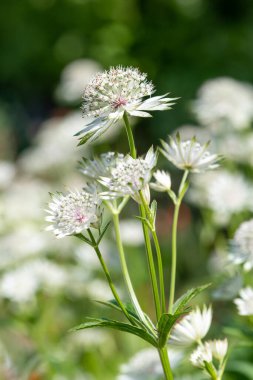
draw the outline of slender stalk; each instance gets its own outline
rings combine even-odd
[[[161,307],[162,311],[160,312],[165,313],[166,311],[166,307],[165,294],[164,281],[163,266],[160,247],[156,231],[153,225],[153,220],[151,220],[151,213],[146,201],[143,195],[142,191],[140,191],[140,196],[142,203],[143,206],[145,210],[146,215],[151,224],[152,228],[151,227],[151,232],[155,247],[157,256],[158,269],[159,283],[160,294],[161,300]]]
[[[180,184],[179,191],[177,199],[175,203],[175,207],[174,211],[172,229],[172,249],[171,270],[170,292],[169,303],[169,307],[168,312],[172,314],[172,308],[173,308],[175,292],[176,276],[177,253],[177,233],[178,219],[180,207],[185,191],[184,187],[188,175],[188,171],[185,171]]]
[[[137,313],[141,321],[147,326],[147,320],[140,306],[132,285],[128,270],[123,246],[120,233],[119,222],[119,218],[118,213],[114,213],[113,216],[113,220],[115,231],[116,239],[121,265],[124,278],[129,294],[134,306]]]
[[[157,281],[155,267],[154,263],[152,250],[149,233],[148,227],[146,226],[145,222],[142,223],[145,242],[148,261],[149,271],[150,275],[153,294],[156,312],[156,316],[158,321],[162,313],[161,312],[160,300]],[[140,205],[140,212],[142,217],[145,218],[146,216],[145,210],[143,205]]]
[[[129,123],[128,117],[125,111],[123,117],[125,124],[125,126],[127,134],[130,150],[130,153],[133,158],[136,158],[137,154],[136,155],[136,150],[134,140],[132,131],[131,127]]]
[[[143,222],[142,224],[148,260],[150,276],[151,276],[151,281],[153,292],[157,319],[159,319],[161,312],[160,302],[155,269],[153,258],[152,249],[147,225]],[[158,349],[159,354],[161,362],[163,367],[164,373],[166,380],[173,380],[173,375],[170,366],[167,349]],[[128,118],[125,112],[123,118],[124,120],[130,149],[130,153],[133,158],[136,158],[137,155],[136,152],[135,144],[131,128],[129,123]],[[140,205],[140,213],[143,218],[146,218],[145,205]],[[160,250],[157,251],[160,252]]]
[[[161,302],[162,313],[165,313],[166,311],[165,291],[164,280],[163,266],[161,252],[159,243],[157,235],[155,230],[153,230],[151,231],[155,247],[157,256],[158,269],[159,283],[160,292]]]
[[[158,349],[158,351],[160,358],[164,373],[165,377],[166,380],[173,380],[173,376],[170,365],[168,355],[167,348],[165,347],[161,349]]]
[[[88,233],[90,237],[94,249],[100,262],[109,285],[115,299],[126,317],[132,324],[136,324],[134,320],[128,313],[117,292],[112,280],[105,262],[98,246],[97,245],[93,235],[90,229],[88,229]]]

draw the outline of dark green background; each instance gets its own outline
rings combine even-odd
[[[42,120],[52,115],[58,105],[53,98],[53,92],[59,80],[61,71],[67,63],[82,57],[95,59],[106,68],[112,65],[134,65],[146,72],[156,85],[159,94],[169,91],[171,95],[181,97],[173,112],[157,113],[155,119],[142,121],[147,145],[166,135],[169,131],[183,123],[192,122],[188,107],[198,88],[204,80],[218,76],[230,76],[241,80],[253,82],[253,5],[251,0],[58,0],[1,0],[0,5],[1,50],[0,71],[0,104],[9,114],[18,152],[28,145]],[[143,128],[138,128],[137,135],[143,139]]]

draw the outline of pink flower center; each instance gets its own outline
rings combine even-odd
[[[120,97],[114,101],[112,105],[114,106],[112,107],[116,109],[118,108],[122,106],[122,105],[126,105],[127,103],[127,101],[123,98]]]
[[[78,209],[75,213],[75,218],[77,222],[82,223],[86,222],[88,220],[87,216],[83,215]]]

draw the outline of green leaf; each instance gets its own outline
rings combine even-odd
[[[94,318],[88,318],[92,321],[83,323],[78,326],[77,326],[70,330],[71,332],[86,329],[97,327],[108,327],[117,330],[130,333],[131,334],[135,335],[146,341],[155,347],[159,347],[155,336],[152,335],[145,330],[141,328],[117,321],[104,318],[98,319]]]
[[[200,293],[211,285],[210,282],[209,284],[205,284],[205,285],[190,289],[175,302],[173,306],[173,314],[181,313],[184,312],[186,307],[188,303]]]
[[[146,218],[138,216],[135,216],[135,218],[142,221],[142,223],[144,223],[151,231],[152,229],[152,227],[150,223]]]
[[[163,313],[158,322],[158,344],[159,348],[163,348],[166,344],[167,343],[168,335],[176,321],[185,313],[173,314],[171,314]]]
[[[109,226],[111,222],[112,221],[109,221],[104,228],[100,236],[99,237],[98,241],[97,242],[98,245],[101,241]]]
[[[128,303],[126,304],[124,304],[124,306],[130,316],[134,319],[137,324],[143,328],[148,331],[151,331],[149,330],[148,330],[146,325],[140,320],[138,315],[136,313],[134,308],[132,304]],[[122,312],[122,311],[119,305],[116,300],[112,300],[108,301],[95,301],[105,306],[107,306],[116,310]],[[150,321],[149,317],[144,313],[145,317]]]

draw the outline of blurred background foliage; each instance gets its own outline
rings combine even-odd
[[[147,120],[137,132],[143,143],[142,128],[145,128],[145,145],[164,136],[172,129],[191,120],[187,108],[189,100],[193,98],[198,87],[207,78],[219,76],[229,76],[242,80],[252,82],[253,40],[253,9],[251,0],[138,0],[3,0],[0,5],[1,51],[0,72],[1,96],[2,108],[7,109],[16,145],[16,153],[25,148],[30,142],[41,121],[56,111],[57,104],[53,95],[60,78],[61,71],[71,61],[81,58],[92,58],[106,68],[117,64],[138,66],[142,71],[147,72],[161,93],[170,91],[172,95],[182,97],[172,113],[161,113],[153,120]]]
[[[103,310],[91,300],[106,296],[108,290],[100,271],[88,252],[70,238],[68,242],[56,242],[44,232],[44,210],[48,192],[82,184],[82,178],[75,173],[76,160],[90,153],[89,148],[75,149],[76,140],[71,136],[85,124],[80,115],[81,96],[68,97],[68,87],[61,86],[65,66],[83,59],[100,69],[115,65],[132,65],[147,73],[156,86],[158,95],[167,92],[180,98],[172,111],[156,113],[153,118],[138,121],[135,131],[140,154],[183,124],[192,124],[196,121],[189,107],[201,83],[211,78],[227,76],[253,84],[253,5],[251,0],[6,0],[0,1],[0,45],[1,49],[0,70],[0,205],[1,285],[1,375],[3,380],[109,380],[114,379],[121,363],[146,345],[135,338],[113,332],[96,332],[71,336],[67,333],[68,329],[81,322],[86,315],[99,316]],[[217,256],[209,260],[210,253],[219,246],[225,249],[226,239],[231,237],[241,221],[253,214],[252,210],[234,215],[224,224],[214,225],[209,211],[184,203],[181,211],[178,272],[179,295],[190,286],[198,285],[219,274]],[[145,310],[151,311],[150,290],[147,286],[147,277],[143,271],[143,248],[136,225],[126,224],[126,243],[130,268],[135,271],[134,279]],[[252,350],[237,347],[238,364],[231,364],[226,379],[253,379]],[[215,308],[214,335],[222,332],[221,325],[237,325],[241,328],[239,317],[235,322],[231,311],[236,311],[232,304],[223,299],[218,301]],[[168,243],[168,232],[171,226],[172,208],[163,197],[156,195],[160,202],[158,225],[164,251]],[[112,149],[127,150],[126,138],[123,132],[121,139],[117,134],[101,139],[94,147],[95,151],[102,152]],[[104,248],[119,288],[122,281],[111,233]],[[247,178],[252,179],[252,167],[239,163]],[[137,212],[132,204],[125,216],[126,220]],[[130,244],[128,236],[137,230],[135,244]],[[174,186],[179,182],[178,172],[172,171]],[[198,301],[211,302],[206,295]],[[186,379],[198,379],[194,373]],[[236,165],[226,162],[227,166],[234,169]]]

